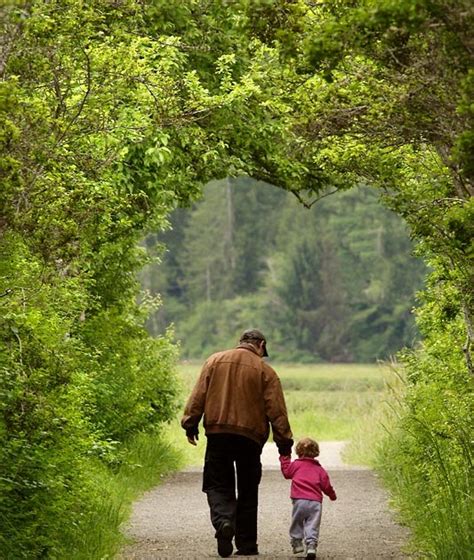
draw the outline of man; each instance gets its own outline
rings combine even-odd
[[[203,490],[207,495],[212,523],[216,531],[218,553],[222,557],[229,557],[233,551],[232,540],[235,534],[236,555],[258,555],[257,530],[258,488],[261,478],[261,467],[260,456],[271,426],[274,440],[281,455],[290,455],[293,442],[281,383],[276,373],[262,358],[268,356],[265,337],[258,329],[244,331],[236,348],[211,355],[203,366],[200,376],[187,402],[181,424],[185,430],[189,443],[195,445],[198,438],[198,425],[202,416],[207,442],[203,479]],[[237,477],[237,499],[235,492],[235,481]]]

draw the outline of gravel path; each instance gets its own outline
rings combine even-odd
[[[321,442],[321,463],[328,471],[338,496],[337,502],[324,501],[318,560],[370,560],[395,559],[399,560],[409,558],[401,551],[408,538],[408,532],[395,522],[387,507],[387,496],[380,486],[375,474],[367,468],[345,465],[340,458],[344,442]],[[145,494],[135,505],[126,533],[135,542],[122,550],[121,560],[189,559],[218,558],[205,494],[201,493],[201,468],[191,468],[170,476],[164,483]],[[289,494],[290,481],[284,479],[279,471],[278,455],[274,444],[267,444],[262,455],[263,473],[259,496],[259,559],[282,559],[299,558],[292,555],[289,543],[288,531],[291,509]]]

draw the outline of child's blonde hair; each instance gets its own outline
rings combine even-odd
[[[308,437],[302,439],[297,443],[296,448],[296,453],[300,459],[302,457],[307,457],[314,458],[318,456],[320,452],[318,443],[312,439]]]

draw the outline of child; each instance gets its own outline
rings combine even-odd
[[[333,501],[337,498],[326,471],[315,458],[319,455],[319,446],[317,442],[309,438],[303,438],[297,443],[296,452],[299,458],[292,462],[289,456],[280,456],[281,469],[285,478],[292,479],[291,490],[291,497],[293,505],[292,518],[290,533],[292,547],[295,554],[303,552],[303,538],[306,545],[306,559],[315,559],[320,527],[322,508],[323,492]]]

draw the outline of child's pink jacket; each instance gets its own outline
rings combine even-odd
[[[323,492],[332,500],[336,500],[336,494],[330,482],[328,474],[318,461],[312,458],[304,457],[297,459],[292,462],[290,457],[280,456],[281,470],[285,478],[292,480],[291,489],[291,498],[296,499],[304,499],[323,502]]]

